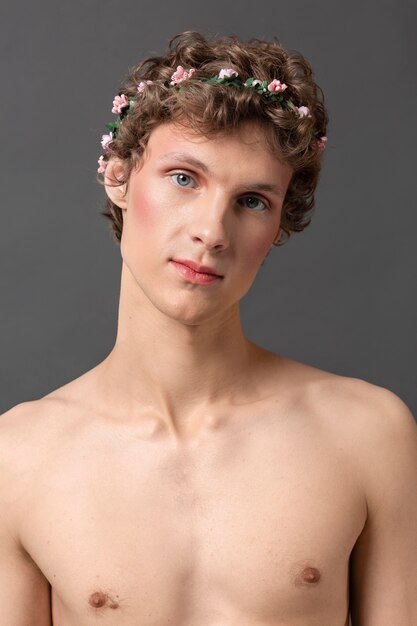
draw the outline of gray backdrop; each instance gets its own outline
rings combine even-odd
[[[244,37],[278,37],[286,47],[301,51],[312,63],[319,83],[324,90],[330,115],[329,137],[313,223],[301,234],[295,234],[283,248],[273,249],[241,307],[247,336],[269,349],[340,374],[358,377],[395,391],[417,415],[416,372],[416,255],[415,158],[417,104],[415,74],[416,45],[413,29],[416,17],[413,1],[356,2],[296,0],[228,3],[216,0],[205,3],[187,0],[174,3],[122,0],[2,2],[0,10],[2,216],[0,280],[1,308],[0,413],[20,402],[39,397],[90,369],[107,355],[115,341],[121,257],[100,210],[105,191],[95,181],[101,136],[112,117],[111,104],[121,79],[142,56],[163,52],[170,36],[190,28],[207,34],[235,34]]]

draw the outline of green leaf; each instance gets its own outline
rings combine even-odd
[[[118,123],[120,122],[110,122],[112,123],[107,123],[106,126],[107,130],[112,131],[114,131],[118,129],[120,124]]]

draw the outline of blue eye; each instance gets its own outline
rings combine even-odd
[[[178,172],[171,175],[173,177],[177,177],[177,178],[181,177],[182,178],[182,182],[177,182],[178,185],[183,187],[187,187],[187,180],[184,181],[184,179],[193,180],[193,179],[190,175],[186,174],[183,172]],[[181,184],[184,182],[185,182],[185,184]]]
[[[257,203],[261,203],[262,205],[262,207],[252,205],[250,206],[246,205],[247,208],[260,210],[262,211],[266,209],[268,209],[267,205],[259,198],[255,196],[247,196],[243,199],[245,200],[249,200],[253,201],[254,199]]]

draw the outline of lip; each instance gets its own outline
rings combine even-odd
[[[219,274],[212,268],[208,266],[201,265],[191,260],[176,259],[172,259],[173,262],[182,264],[190,268],[196,272],[206,274],[213,275],[222,278],[223,276]]]
[[[216,274],[209,273],[203,272],[199,272],[190,267],[190,266],[178,261],[172,259],[170,262],[171,265],[183,280],[187,282],[192,284],[197,285],[207,286],[222,280],[223,277]],[[200,264],[199,267],[203,267]]]

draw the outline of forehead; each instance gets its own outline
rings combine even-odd
[[[144,157],[145,161],[149,159],[154,163],[162,163],[172,161],[182,161],[181,156],[188,157],[188,161],[193,160],[207,173],[229,173],[256,171],[272,177],[277,176],[278,172],[290,173],[290,167],[283,160],[277,150],[273,151],[268,143],[266,132],[257,122],[243,122],[236,130],[225,133],[219,133],[208,138],[186,126],[171,122],[161,124],[152,131],[147,144]]]

